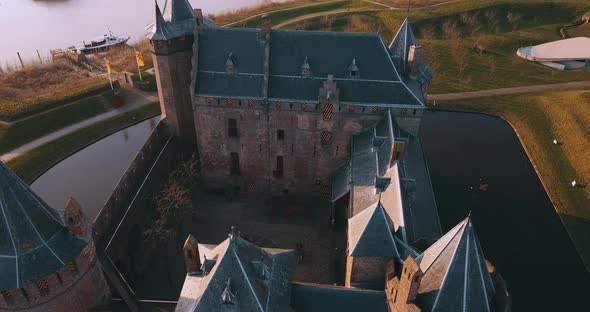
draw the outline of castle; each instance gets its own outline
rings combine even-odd
[[[136,173],[169,160],[158,156],[151,167],[151,154],[162,154],[171,140],[163,133],[172,132],[182,158],[198,155],[203,187],[247,195],[301,199],[313,203],[329,203],[332,226],[346,228],[345,274],[343,285],[308,283],[294,280],[295,250],[255,245],[233,229],[225,241],[205,244],[189,234],[182,250],[187,274],[175,310],[182,311],[505,311],[501,281],[493,266],[485,259],[469,215],[443,236],[418,130],[434,72],[426,65],[422,46],[417,43],[409,22],[405,20],[391,43],[387,46],[379,35],[371,34],[274,30],[268,17],[262,16],[259,29],[219,28],[185,0],[167,0],[162,11],[156,3],[154,23],[148,27],[163,119],[122,179],[90,230],[79,206],[72,198],[61,215],[38,198],[16,175],[0,163],[0,291],[0,311],[83,311],[110,301],[110,292],[98,260],[116,235],[128,235],[123,221],[133,206],[125,198],[135,196],[133,188],[141,182]],[[105,275],[133,311],[133,297],[113,274]],[[430,247],[418,248],[416,241]]]
[[[371,34],[273,30],[268,16],[263,15],[257,29],[217,27],[185,0],[168,0],[162,12],[156,3],[156,21],[149,27],[147,36],[151,43],[163,116],[179,138],[185,153],[197,152],[202,170],[201,177],[205,187],[229,189],[237,193],[304,198],[310,201],[326,200],[332,203],[332,221],[347,223],[347,246],[345,286],[299,283],[292,280],[295,253],[291,250],[258,247],[234,232],[219,245],[201,244],[191,235],[183,246],[187,276],[175,311],[448,311],[489,311],[495,308],[495,269],[484,258],[469,216],[442,237],[429,176],[418,133],[433,72],[425,63],[422,46],[417,43],[409,22],[405,20],[390,45],[386,46],[379,35]],[[421,239],[436,242],[421,253],[410,244]]]

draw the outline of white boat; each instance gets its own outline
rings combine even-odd
[[[104,36],[93,39],[88,45],[85,41],[83,46],[78,48],[79,52],[86,54],[90,54],[104,51],[112,47],[121,45],[126,44],[130,37],[128,36],[118,36],[114,35],[109,30],[109,34],[105,34]]]

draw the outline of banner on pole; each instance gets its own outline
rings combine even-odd
[[[143,57],[140,51],[135,51],[135,54],[138,66],[140,67],[144,67],[145,65],[143,58]]]
[[[108,74],[111,74],[112,70],[111,69],[111,63],[107,58],[106,60],[106,65]]]

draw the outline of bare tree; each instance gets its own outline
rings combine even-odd
[[[458,30],[457,22],[449,19],[444,22],[442,26],[443,33],[447,39],[455,39],[460,37],[459,28]]]
[[[175,249],[179,247],[180,237],[184,222],[191,219],[194,215],[191,197],[191,189],[196,179],[198,171],[198,162],[195,154],[191,159],[180,164],[177,169],[171,173],[160,192],[154,198],[155,209],[154,214],[155,218],[153,223],[144,231],[144,241],[148,247],[153,252],[163,253],[163,256],[166,260],[166,267],[168,282],[172,287],[172,280],[170,270],[169,248]]]
[[[481,27],[477,13],[474,14],[469,12],[464,12],[466,13],[461,14],[461,19],[462,21],[467,27],[471,36],[473,37],[480,31]]]
[[[489,10],[485,12],[485,14],[486,18],[490,26],[490,31],[493,32],[498,33],[498,22],[499,24],[498,18],[498,14],[496,10]]]
[[[331,31],[335,21],[335,19],[334,15],[327,15],[322,18],[323,23],[323,29],[326,31]]]
[[[434,39],[435,35],[436,32],[434,27],[430,24],[427,24],[420,29],[421,34],[423,39],[430,40]]]
[[[513,30],[517,30],[516,29],[518,26],[519,21],[522,19],[522,15],[511,12],[508,12],[507,15],[507,19],[509,23],[513,26]]]

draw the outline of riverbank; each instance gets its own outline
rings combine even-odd
[[[486,113],[498,116],[508,121],[515,130],[553,204],[585,264],[586,268],[590,271],[590,163],[586,160],[590,159],[590,97],[590,91],[575,90],[573,91],[554,91],[458,100],[437,101],[436,109],[460,110]],[[577,180],[578,187],[572,187],[571,182]],[[555,138],[559,144],[552,143]]]
[[[19,175],[25,182],[30,183],[57,163],[81,149],[111,134],[136,123],[159,114],[160,110],[158,103],[153,103],[148,105],[95,124],[84,128],[38,147],[8,162],[7,165]]]

